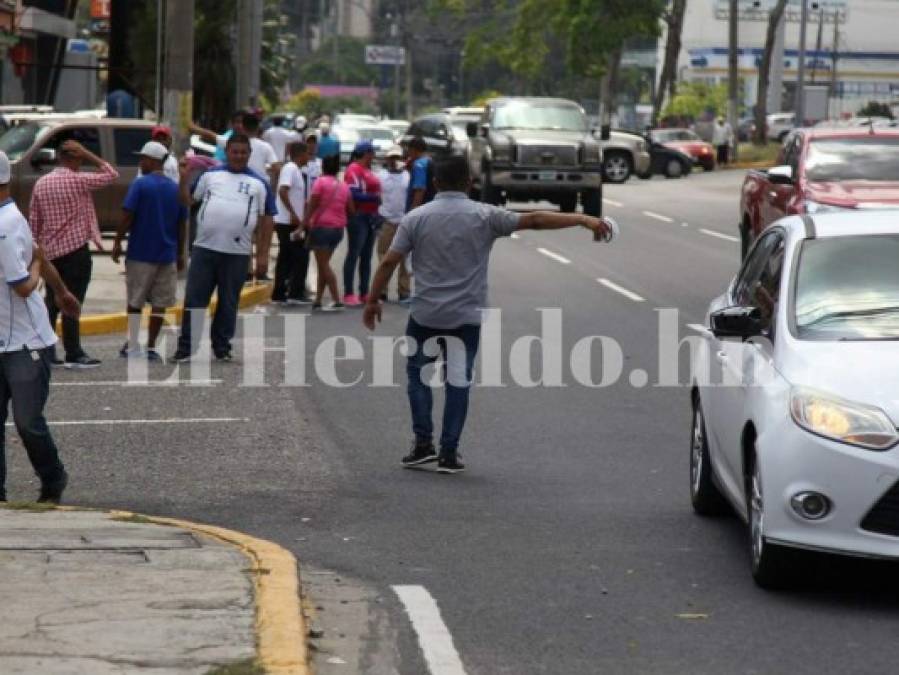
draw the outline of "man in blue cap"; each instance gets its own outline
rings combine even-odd
[[[378,209],[381,202],[381,182],[371,169],[375,154],[374,146],[370,140],[361,140],[355,145],[354,154],[357,158],[346,170],[344,178],[350,189],[354,202],[355,212],[348,225],[348,249],[344,264],[344,304],[348,306],[360,306],[367,301],[371,271],[371,261],[374,247],[382,220],[378,213]],[[359,270],[359,294],[354,293],[354,280],[357,263]]]

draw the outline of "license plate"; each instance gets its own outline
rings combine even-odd
[[[553,181],[557,180],[557,172],[553,171],[542,171],[538,173],[539,180],[544,181]]]

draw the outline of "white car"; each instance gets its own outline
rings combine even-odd
[[[693,366],[690,484],[693,507],[698,514],[715,515],[731,507],[748,523],[752,573],[759,586],[774,588],[789,584],[803,568],[797,564],[797,549],[892,559],[899,559],[899,265],[899,210],[791,216],[769,226],[756,241],[727,292],[712,302]]]
[[[795,113],[773,113],[766,116],[766,128],[767,138],[771,141],[783,142],[787,135],[795,126]]]

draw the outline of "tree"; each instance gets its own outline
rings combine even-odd
[[[892,120],[894,118],[891,107],[890,108],[889,104],[871,100],[865,106],[858,111],[857,116],[860,117],[885,117]]]
[[[759,67],[758,85],[755,110],[755,129],[753,142],[758,145],[765,145],[767,141],[767,132],[766,127],[768,94],[770,83],[770,73],[771,63],[778,27],[784,15],[787,0],[777,0],[776,5],[772,8],[768,21],[764,48]]]
[[[263,32],[260,81],[261,95],[270,101],[278,102],[282,89],[287,83],[293,68],[297,37],[288,30],[288,18],[282,15],[279,0],[266,0],[263,11]]]
[[[662,116],[668,118],[673,117],[677,118],[695,120],[709,114],[716,116],[722,116],[727,109],[728,97],[728,85],[726,81],[713,86],[701,81],[684,83],[665,108]]]
[[[653,127],[658,123],[658,118],[667,93],[669,99],[675,98],[677,85],[676,76],[676,70],[682,45],[681,38],[687,0],[673,0],[671,7],[662,13],[662,18],[666,25],[667,34],[664,61],[653,103]]]

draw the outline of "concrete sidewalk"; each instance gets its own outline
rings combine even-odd
[[[0,673],[49,675],[147,673],[158,674],[293,673],[305,675],[305,630],[300,611],[295,559],[277,546],[225,530],[128,514],[42,508],[34,504],[0,508],[0,596],[3,600],[4,620],[0,626]]]

